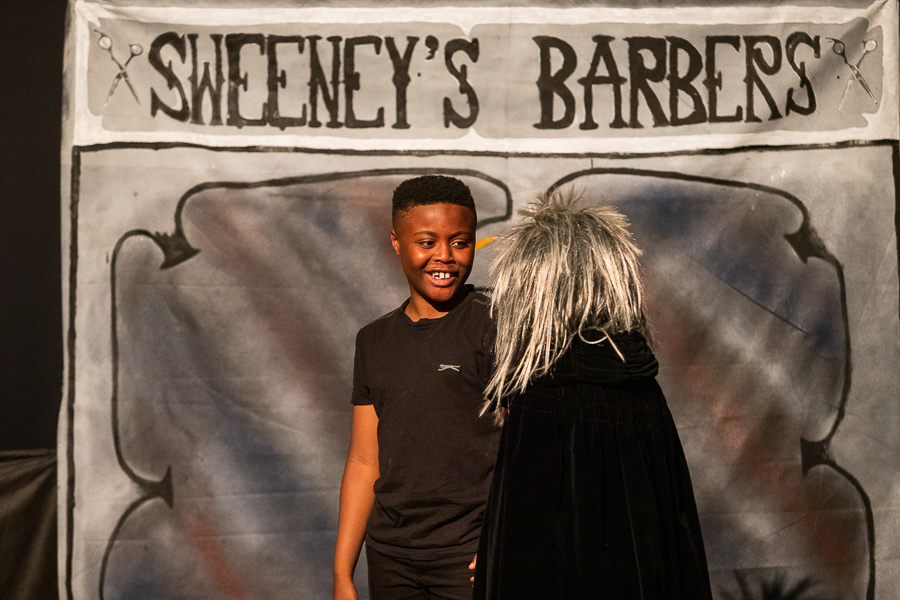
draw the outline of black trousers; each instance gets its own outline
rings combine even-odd
[[[370,600],[472,600],[472,584],[470,579],[474,573],[468,567],[475,555],[468,555],[432,560],[419,560],[400,558],[385,555],[367,546],[366,551]]]

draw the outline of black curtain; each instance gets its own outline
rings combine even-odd
[[[0,597],[4,600],[45,600],[58,598],[57,552],[57,466],[55,450],[0,452],[0,566]]]
[[[0,231],[0,600],[44,600],[58,598],[57,555],[56,424],[61,395],[63,326],[61,313],[60,162],[62,87],[62,65],[66,1],[1,0],[0,5]]]
[[[1,0],[0,5],[0,450],[45,449],[56,448],[56,424],[61,395],[63,326],[61,313],[60,162],[62,87],[62,64],[66,3],[62,0]]]

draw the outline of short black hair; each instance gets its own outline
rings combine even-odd
[[[405,180],[394,189],[392,200],[392,220],[396,223],[398,216],[416,206],[439,204],[454,204],[470,209],[477,223],[477,212],[474,200],[469,187],[458,178],[442,175],[425,175]]]

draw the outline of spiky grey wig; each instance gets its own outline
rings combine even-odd
[[[608,206],[580,206],[581,196],[573,190],[544,194],[519,213],[526,218],[497,241],[499,247],[491,268],[494,284],[491,309],[497,326],[494,374],[486,389],[485,411],[495,408],[504,396],[523,391],[532,379],[548,373],[554,364],[568,349],[576,336],[595,343],[621,332],[638,329],[649,339],[649,332],[644,310],[638,258],[642,252],[633,244],[624,216]]]

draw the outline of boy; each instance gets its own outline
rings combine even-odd
[[[496,456],[497,432],[492,419],[477,417],[491,366],[492,327],[488,299],[465,284],[474,260],[476,208],[468,186],[452,177],[429,175],[405,181],[393,191],[391,240],[409,284],[410,297],[402,306],[362,328],[357,336],[352,401],[354,408],[350,448],[341,486],[338,534],[334,566],[334,600],[356,599],[352,576],[362,544],[366,540],[370,598],[374,600],[409,598],[471,599],[470,566],[477,548],[483,509]]]

